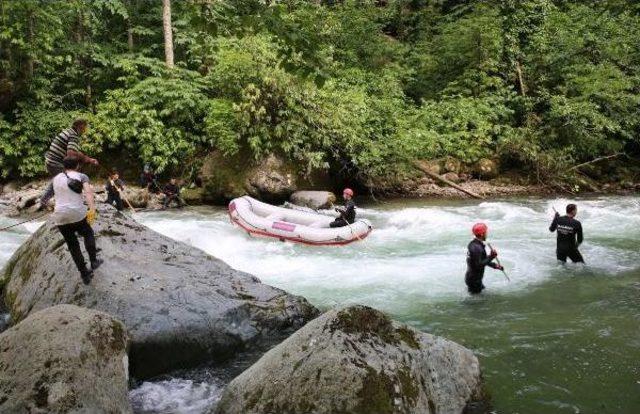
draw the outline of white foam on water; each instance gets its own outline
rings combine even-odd
[[[511,283],[501,273],[487,268],[485,284],[490,291],[507,293],[524,289],[556,275],[558,268],[555,258],[555,235],[547,231],[556,205],[559,210],[571,201],[566,199],[483,202],[475,205],[445,206],[416,206],[395,208],[391,205],[358,209],[360,216],[372,220],[374,232],[365,241],[342,247],[311,247],[279,242],[273,239],[252,238],[231,224],[225,210],[202,210],[174,215],[170,213],[155,213],[140,216],[140,220],[154,229],[169,236],[189,243],[225,261],[235,268],[257,275],[265,282],[306,297],[317,305],[326,306],[344,303],[363,303],[395,313],[402,313],[408,300],[424,302],[459,299],[467,296],[464,281],[466,246],[471,239],[470,228],[477,221],[486,222],[490,227],[489,241],[498,249],[502,263],[507,268]],[[611,275],[636,267],[640,256],[639,251],[610,245],[611,240],[623,238],[639,239],[631,228],[640,226],[640,207],[634,197],[610,197],[579,202],[579,217],[584,223],[586,241],[581,249],[592,270]]]
[[[204,382],[195,382],[190,380],[174,379],[156,382],[144,382],[138,387],[130,391],[129,395],[134,411],[139,414],[199,414],[204,413],[220,399],[222,388],[219,384]]]

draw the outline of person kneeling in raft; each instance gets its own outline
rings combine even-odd
[[[485,249],[485,242],[487,237],[488,229],[487,225],[483,223],[478,223],[473,226],[472,231],[475,237],[468,245],[467,262],[467,271],[465,277],[465,282],[468,288],[469,293],[474,294],[480,294],[485,287],[482,282],[486,265],[497,270],[505,270],[502,266],[492,261],[498,256],[497,251],[492,248],[488,256]]]
[[[345,201],[344,207],[339,207],[335,209],[339,214],[340,212],[340,217],[336,218],[330,225],[331,228],[343,227],[354,223],[356,214],[355,210],[356,206],[352,199],[354,194],[350,188],[345,188],[343,191],[343,197]]]

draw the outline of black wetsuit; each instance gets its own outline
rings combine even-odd
[[[120,193],[118,190],[122,190],[124,187],[124,182],[119,179],[117,180],[108,180],[105,187],[107,192],[107,198],[106,203],[111,205],[115,205],[116,209],[119,211],[123,210],[124,206]]]
[[[467,271],[465,276],[465,280],[469,292],[473,294],[479,294],[485,287],[482,282],[483,277],[486,265],[493,268],[498,268],[497,264],[493,263],[492,261],[495,257],[490,255],[488,256],[486,252],[484,243],[475,237],[468,245],[467,262]]]
[[[563,262],[566,262],[568,256],[574,263],[579,262],[584,262],[583,258],[577,247],[583,242],[583,235],[581,223],[577,220],[566,215],[561,217],[557,212],[549,229],[552,232],[557,231],[557,259]]]
[[[355,210],[356,206],[353,200],[346,200],[345,203],[344,208],[339,210],[340,214],[340,217],[334,220],[330,225],[331,228],[343,227],[355,222],[355,218],[356,214]]]

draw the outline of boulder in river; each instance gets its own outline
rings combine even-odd
[[[323,189],[331,186],[328,171],[320,169],[308,172],[297,163],[273,154],[254,162],[252,155],[244,153],[231,156],[226,156],[216,150],[205,158],[198,176],[202,178],[203,189],[202,198],[203,202],[218,204],[224,204],[233,199],[247,194],[257,199],[271,203],[281,203],[287,201],[290,195],[299,188],[316,189]]]
[[[15,326],[0,334],[0,413],[115,413],[124,414],[132,411],[128,398],[127,336],[123,324],[105,313],[70,305],[59,305],[33,314]]]
[[[296,205],[302,206],[317,210],[318,209],[329,209],[336,201],[336,197],[334,193],[329,191],[295,191],[290,198],[290,202]]]
[[[225,263],[197,249],[154,232],[111,207],[100,207],[98,219],[94,227],[104,263],[96,272],[90,286],[83,285],[62,237],[51,222],[47,222],[16,251],[0,275],[0,285],[4,284],[4,300],[15,321],[20,321],[31,313],[54,305],[68,303],[108,312],[124,323],[131,339],[131,366],[133,375],[142,378],[165,372],[172,369],[193,366],[212,359],[219,360],[229,357],[254,341],[273,341],[298,328],[317,315],[317,310],[304,299],[263,284],[254,276],[235,270]]]
[[[335,310],[331,310],[306,325],[286,340],[269,351],[257,362],[229,384],[214,412],[219,414],[306,413],[322,414],[337,413],[365,414],[406,413],[460,413],[473,407],[475,412],[482,411],[485,398],[482,387],[479,362],[471,351],[451,341],[421,332],[392,320],[377,310],[361,305]]]

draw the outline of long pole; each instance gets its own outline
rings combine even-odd
[[[505,277],[509,282],[511,281],[506,272],[501,264],[501,263],[497,256],[495,259],[498,265],[502,268],[501,270]],[[487,243],[487,244],[491,250],[494,250],[491,244]]]

